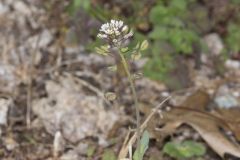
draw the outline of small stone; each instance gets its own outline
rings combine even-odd
[[[9,10],[8,6],[4,5],[1,1],[0,3],[0,15],[3,15],[9,11]]]
[[[75,82],[72,77],[61,77],[59,82],[49,81],[46,82],[46,89],[49,96],[33,102],[33,113],[35,113],[44,125],[47,132],[55,136],[56,132],[60,130],[63,137],[67,140],[73,143],[82,140],[87,137],[97,137],[100,145],[107,141],[106,135],[110,132],[112,128],[119,118],[119,112],[115,112],[114,110],[106,110],[104,107],[103,100],[95,96],[87,95],[83,94],[81,85]]]
[[[183,132],[183,136],[186,138],[190,137],[191,135],[190,131],[188,130],[187,130]]]
[[[50,44],[53,39],[53,37],[52,33],[48,30],[47,29],[43,31],[42,32],[42,33],[38,35],[31,37],[27,40],[27,44],[31,46],[33,48],[37,47],[36,46],[36,45],[40,48],[44,48],[48,46],[48,44]]]
[[[215,98],[214,100],[217,105],[222,108],[227,108],[236,107],[238,104],[238,102],[235,97],[234,97],[230,95],[226,95],[224,96],[220,96]]]
[[[200,136],[199,133],[195,133],[194,135],[193,133],[193,139],[195,140],[199,140]]]
[[[7,150],[10,151],[14,150],[15,148],[19,146],[19,145],[13,138],[9,137],[8,137],[3,140],[4,142],[4,144]]]
[[[240,61],[228,59],[225,63],[225,66],[230,69],[240,69]]]
[[[234,97],[240,97],[240,92],[236,91],[235,91],[232,93]]]
[[[54,138],[53,147],[53,153],[54,157],[58,157],[58,154],[62,151],[63,151],[65,143],[65,142],[60,131],[57,131],[55,134]]]
[[[89,148],[89,144],[88,144],[84,142],[80,142],[77,146],[76,149],[77,153],[84,155],[86,155]]]
[[[2,99],[4,98],[0,99],[0,125],[7,125],[7,118],[8,110],[12,102],[12,101],[8,99]]]
[[[215,33],[211,33],[213,34],[210,34],[204,37],[204,41],[205,41],[209,49],[210,53],[212,53],[214,55],[220,55],[220,54],[222,51],[224,47],[223,43],[219,35]]]
[[[170,93],[165,91],[161,93],[161,96],[166,97],[167,97],[171,94]]]
[[[69,151],[61,156],[60,159],[61,160],[79,160],[79,157],[76,151],[72,150]]]
[[[22,1],[15,1],[13,4],[13,8],[17,11],[23,14],[24,15],[31,15],[31,11],[29,7]]]

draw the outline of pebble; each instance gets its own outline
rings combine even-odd
[[[222,40],[218,34],[216,33],[212,33],[204,37],[204,40],[208,47],[211,54],[216,55],[220,55],[224,47]]]
[[[230,69],[240,69],[240,61],[236,60],[234,60],[228,59],[227,61],[226,59],[225,66],[226,67]]]
[[[0,15],[4,15],[5,14],[9,11],[9,7],[0,2]]]
[[[4,98],[0,99],[0,125],[7,125],[7,120],[8,110],[12,102],[12,101],[8,99],[2,99]]]
[[[29,16],[31,15],[31,10],[29,8],[24,2],[20,1],[15,1],[13,4],[13,8],[17,11],[24,15]]]

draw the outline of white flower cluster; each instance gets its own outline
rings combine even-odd
[[[123,21],[112,20],[108,23],[106,23],[102,25],[99,31],[101,32],[97,35],[98,38],[107,40],[107,41],[115,46],[121,44],[131,37],[133,36],[133,32],[129,30],[127,25],[124,25]]]

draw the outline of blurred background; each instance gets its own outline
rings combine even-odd
[[[100,46],[103,42],[96,37],[102,24],[112,19],[121,20],[135,31],[130,45],[134,46],[139,42],[147,40],[149,44],[148,49],[143,54],[140,60],[133,62],[129,62],[132,72],[135,76],[136,87],[140,103],[142,121],[149,114],[149,110],[171,94],[175,94],[171,100],[161,109],[165,111],[180,106],[184,106],[176,112],[165,113],[171,117],[162,120],[153,120],[148,129],[152,137],[145,159],[155,160],[160,159],[195,159],[202,160],[240,157],[240,151],[238,144],[240,137],[239,119],[240,109],[240,0],[91,0],[0,0],[0,138],[0,159],[8,160],[45,159],[77,160],[94,159],[115,160],[130,126],[134,128],[135,124],[133,102],[126,77],[116,77],[116,72],[108,68],[114,64],[113,58],[98,55],[95,51],[95,47]],[[180,142],[186,142],[187,152],[193,156],[188,156],[180,151],[182,146]],[[170,122],[181,122],[181,127],[164,128]],[[116,100],[111,101],[104,95],[109,92],[116,94]],[[163,132],[156,133],[155,129],[160,126]],[[212,124],[209,128],[202,124]],[[188,117],[183,119],[178,117]]]

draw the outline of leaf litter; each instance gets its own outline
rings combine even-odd
[[[99,71],[111,63],[96,55],[83,53],[82,46],[78,47],[62,44],[63,35],[57,36],[61,31],[66,29],[64,18],[56,16],[48,25],[49,15],[40,7],[39,2],[27,0],[14,3],[14,0],[4,0],[0,2],[1,37],[0,44],[2,48],[0,64],[0,96],[3,103],[1,113],[3,118],[2,123],[8,127],[1,126],[1,139],[3,143],[0,148],[0,156],[9,159],[51,159],[53,141],[54,137],[56,148],[61,159],[84,159],[90,142],[94,140],[94,145],[98,146],[94,156],[99,157],[103,152],[103,146],[111,147],[112,143],[115,153],[119,150],[119,141],[114,143],[110,142],[108,135],[114,133],[112,136],[123,138],[128,130],[126,126],[135,124],[131,118],[130,96],[129,92],[122,89],[122,95],[118,96],[123,102],[124,107],[120,106],[116,109],[114,100],[112,106],[106,108],[104,97],[99,93],[93,93],[95,89],[86,90],[87,85],[83,86],[75,81],[75,78],[92,82],[98,90],[112,90],[112,78],[114,74],[103,71]],[[153,139],[160,140],[179,131],[186,125],[198,132],[203,139],[219,156],[223,157],[227,154],[239,157],[240,124],[239,115],[239,90],[228,93],[224,92],[221,96],[231,95],[234,99],[234,103],[231,103],[231,108],[221,108],[217,106],[210,107],[206,105],[216,97],[214,93],[222,85],[226,84],[229,80],[234,83],[232,88],[239,89],[236,84],[240,83],[239,77],[240,73],[238,69],[228,71],[222,78],[214,75],[210,65],[204,64],[202,70],[189,70],[193,85],[204,89],[207,93],[200,91],[190,93],[182,99],[172,98],[170,108],[166,107],[166,111],[161,112],[162,116],[157,114],[152,118],[147,127]],[[162,93],[167,95],[171,93],[164,84],[144,78],[135,80],[139,95],[143,108],[142,113],[149,114],[149,108],[145,106],[153,105],[163,100]],[[25,111],[26,88],[28,76],[33,73],[33,116],[33,130],[26,130],[23,116]],[[29,62],[37,39],[42,34],[40,46],[36,53],[33,72],[29,71]],[[124,116],[129,117],[128,121],[116,126],[114,125]],[[58,142],[59,133],[66,141],[66,145]],[[53,16],[59,9],[62,14],[61,6],[52,8]],[[71,76],[63,76],[62,71],[68,71]],[[156,150],[157,143],[156,147],[150,145],[150,150]],[[157,149],[158,159],[162,153]],[[232,83],[226,87],[231,88]],[[11,99],[11,105],[7,101]],[[185,126],[184,131],[189,130]],[[162,145],[161,141],[156,142]]]
[[[207,105],[210,101],[208,94],[203,91],[198,90],[187,98],[180,106],[173,107],[168,111],[162,113],[162,119],[157,118],[151,121],[151,125],[148,126],[149,130],[151,130],[154,138],[161,139],[163,138],[161,132],[167,134],[167,135],[171,134],[177,130],[181,125],[185,124],[191,127],[197,131],[205,141],[219,156],[224,157],[227,153],[236,157],[240,157],[240,146],[238,145],[236,140],[232,141],[222,132],[221,128],[226,131],[230,131],[235,135],[239,135],[239,124],[237,118],[233,118],[229,119],[229,115],[237,114],[240,110],[238,107],[234,110],[229,110],[223,115],[220,111],[213,113],[215,112],[208,112],[206,109]],[[163,127],[157,128],[160,122]]]

